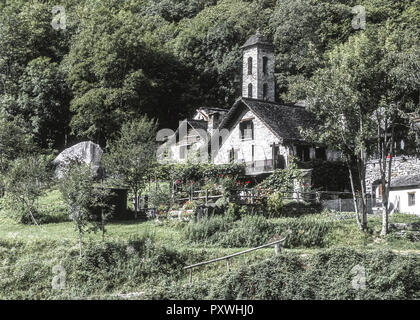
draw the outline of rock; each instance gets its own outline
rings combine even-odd
[[[78,160],[91,166],[94,174],[99,176],[100,162],[101,158],[103,154],[103,151],[100,146],[90,141],[86,141],[77,144],[67,149],[62,152],[53,160],[53,164],[56,165],[55,177],[60,178],[63,176],[63,170],[68,161],[73,160]]]

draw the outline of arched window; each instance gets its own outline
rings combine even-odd
[[[248,86],[248,98],[253,98],[253,86],[251,82]]]
[[[263,85],[263,100],[266,100],[267,99],[268,91],[268,85],[269,84],[265,83]]]
[[[253,71],[253,59],[254,58],[250,57],[248,59],[248,75],[252,75]]]
[[[268,62],[268,58],[267,57],[263,57],[263,74],[266,75],[267,73]]]

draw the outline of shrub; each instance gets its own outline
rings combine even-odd
[[[282,195],[279,193],[273,193],[268,196],[267,203],[267,216],[272,217],[278,217],[282,215],[283,213],[283,204],[284,206]]]
[[[211,241],[211,239],[216,233],[220,232],[224,232],[230,229],[232,225],[233,220],[231,216],[212,216],[214,217],[204,218],[200,222],[196,223],[190,223],[185,230],[185,234],[186,238],[192,241]]]
[[[258,246],[267,243],[274,237],[287,234],[287,238],[283,245],[290,248],[301,247],[323,247],[327,245],[327,235],[333,223],[325,220],[308,217],[303,217],[299,219],[290,218],[278,220],[270,220],[258,215],[254,216],[245,216],[240,220],[235,221],[235,217],[231,215],[227,215],[224,217],[212,217],[190,225],[186,229],[186,236],[189,240],[199,242],[205,242],[219,245],[225,247],[249,247]]]
[[[313,299],[317,300],[324,299],[416,299],[420,298],[420,258],[415,256],[406,257],[383,251],[361,252],[345,248],[338,248],[321,252],[304,259],[294,254],[286,253],[250,266],[244,266],[239,270],[225,276],[214,284],[208,298],[213,299],[253,299],[276,300]],[[366,287],[362,289],[354,288],[352,284],[356,274],[351,271],[354,266],[364,267],[366,278]]]

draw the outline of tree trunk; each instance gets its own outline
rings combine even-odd
[[[79,255],[81,259],[82,257],[82,233],[80,229],[79,230]]]
[[[347,162],[348,169],[349,171],[349,175],[351,186],[353,196],[354,208],[355,206],[356,220],[357,224],[360,230],[364,230],[362,228],[362,225],[360,219],[358,207],[357,198],[356,196],[354,183],[353,176],[352,172],[351,167],[348,161]]]
[[[138,217],[138,191],[136,188],[134,191],[135,202],[134,200],[135,218],[136,220]]]
[[[385,186],[385,189],[383,193],[383,204],[382,223],[381,236],[386,236],[388,232],[389,218],[390,211],[389,196],[391,184],[392,174],[392,162],[393,156],[395,135],[394,126],[392,126],[389,154],[390,158],[389,160],[388,167],[386,165],[386,160],[384,160],[385,165],[384,166],[383,180],[386,180],[386,183],[382,186]],[[387,146],[386,144],[384,150]],[[386,136],[386,131],[385,134]]]

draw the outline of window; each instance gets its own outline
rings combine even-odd
[[[310,151],[309,147],[301,146],[297,146],[296,149],[296,155],[299,161],[305,162],[310,161]]]
[[[315,151],[315,155],[316,159],[326,160],[327,156],[326,158],[326,149],[324,148],[316,148]]]
[[[263,100],[267,100],[268,91],[268,87],[267,83],[264,83],[263,86]]]
[[[268,57],[267,59],[267,57],[263,57],[263,74],[266,75],[267,75]]]
[[[412,193],[408,193],[408,206],[415,206],[415,194],[414,192]]]
[[[233,147],[229,152],[229,161],[230,163],[234,163],[237,157],[237,153],[235,151]]]
[[[248,98],[253,98],[253,85],[250,83],[248,86]]]
[[[253,59],[254,58],[250,57],[248,59],[248,75],[252,75],[253,73]]]
[[[243,140],[252,140],[254,139],[253,124],[252,120],[247,120],[249,121],[244,121],[240,123],[240,138]]]

